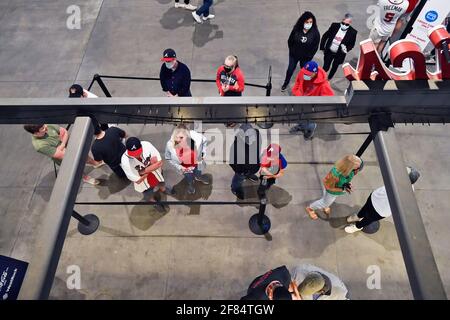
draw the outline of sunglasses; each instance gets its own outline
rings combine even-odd
[[[351,24],[342,22],[341,21],[342,25],[347,26],[351,26],[349,25]]]

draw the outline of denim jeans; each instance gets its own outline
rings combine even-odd
[[[312,60],[312,56],[311,58],[301,58],[299,59],[289,55],[289,62],[288,67],[286,72],[286,76],[284,81],[284,85],[288,85],[294,72],[296,67],[299,62],[300,64],[300,68],[303,68],[306,63],[311,60]]]
[[[191,172],[187,173],[184,173],[184,177],[185,177],[189,185],[192,185],[194,181],[195,177],[197,177],[201,176],[202,172],[196,168]]]
[[[196,12],[196,14],[200,16],[203,15],[205,17],[207,17],[209,14],[209,10],[213,3],[213,0],[204,0],[203,3],[203,4]]]
[[[242,188],[242,184],[246,178],[246,176],[244,175],[239,174],[235,173],[233,177],[231,185],[231,189],[233,192],[237,192]]]

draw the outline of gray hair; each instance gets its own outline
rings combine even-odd
[[[347,13],[344,15],[344,19],[353,19],[353,15],[349,13]]]

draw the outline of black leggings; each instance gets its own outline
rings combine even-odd
[[[383,219],[384,217],[380,216],[375,210],[372,204],[371,198],[371,194],[367,200],[365,204],[358,213],[357,216],[362,219],[361,221],[357,222],[356,223],[356,227],[360,229],[365,227],[376,221]]]

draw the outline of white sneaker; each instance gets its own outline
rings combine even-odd
[[[347,217],[346,221],[348,222],[346,223],[352,223],[361,221],[362,219],[358,217],[356,213],[352,215]]]
[[[198,16],[194,10],[192,13],[192,15],[193,17],[196,22],[201,24],[202,22],[202,21],[199,15]]]
[[[186,4],[182,3],[175,3],[175,8],[186,8]]]
[[[362,230],[362,228],[357,228],[355,224],[351,224],[351,225],[345,227],[345,232],[351,234]]]
[[[191,4],[188,4],[183,7],[187,10],[189,10],[193,11],[197,9],[197,6],[195,6]]]
[[[202,17],[203,21],[206,21],[210,19],[214,19],[215,17],[215,15],[211,14],[210,14],[206,17]]]
[[[83,177],[83,181],[86,183],[93,185],[99,185],[100,183],[100,181],[94,178],[87,176],[85,177]]]

